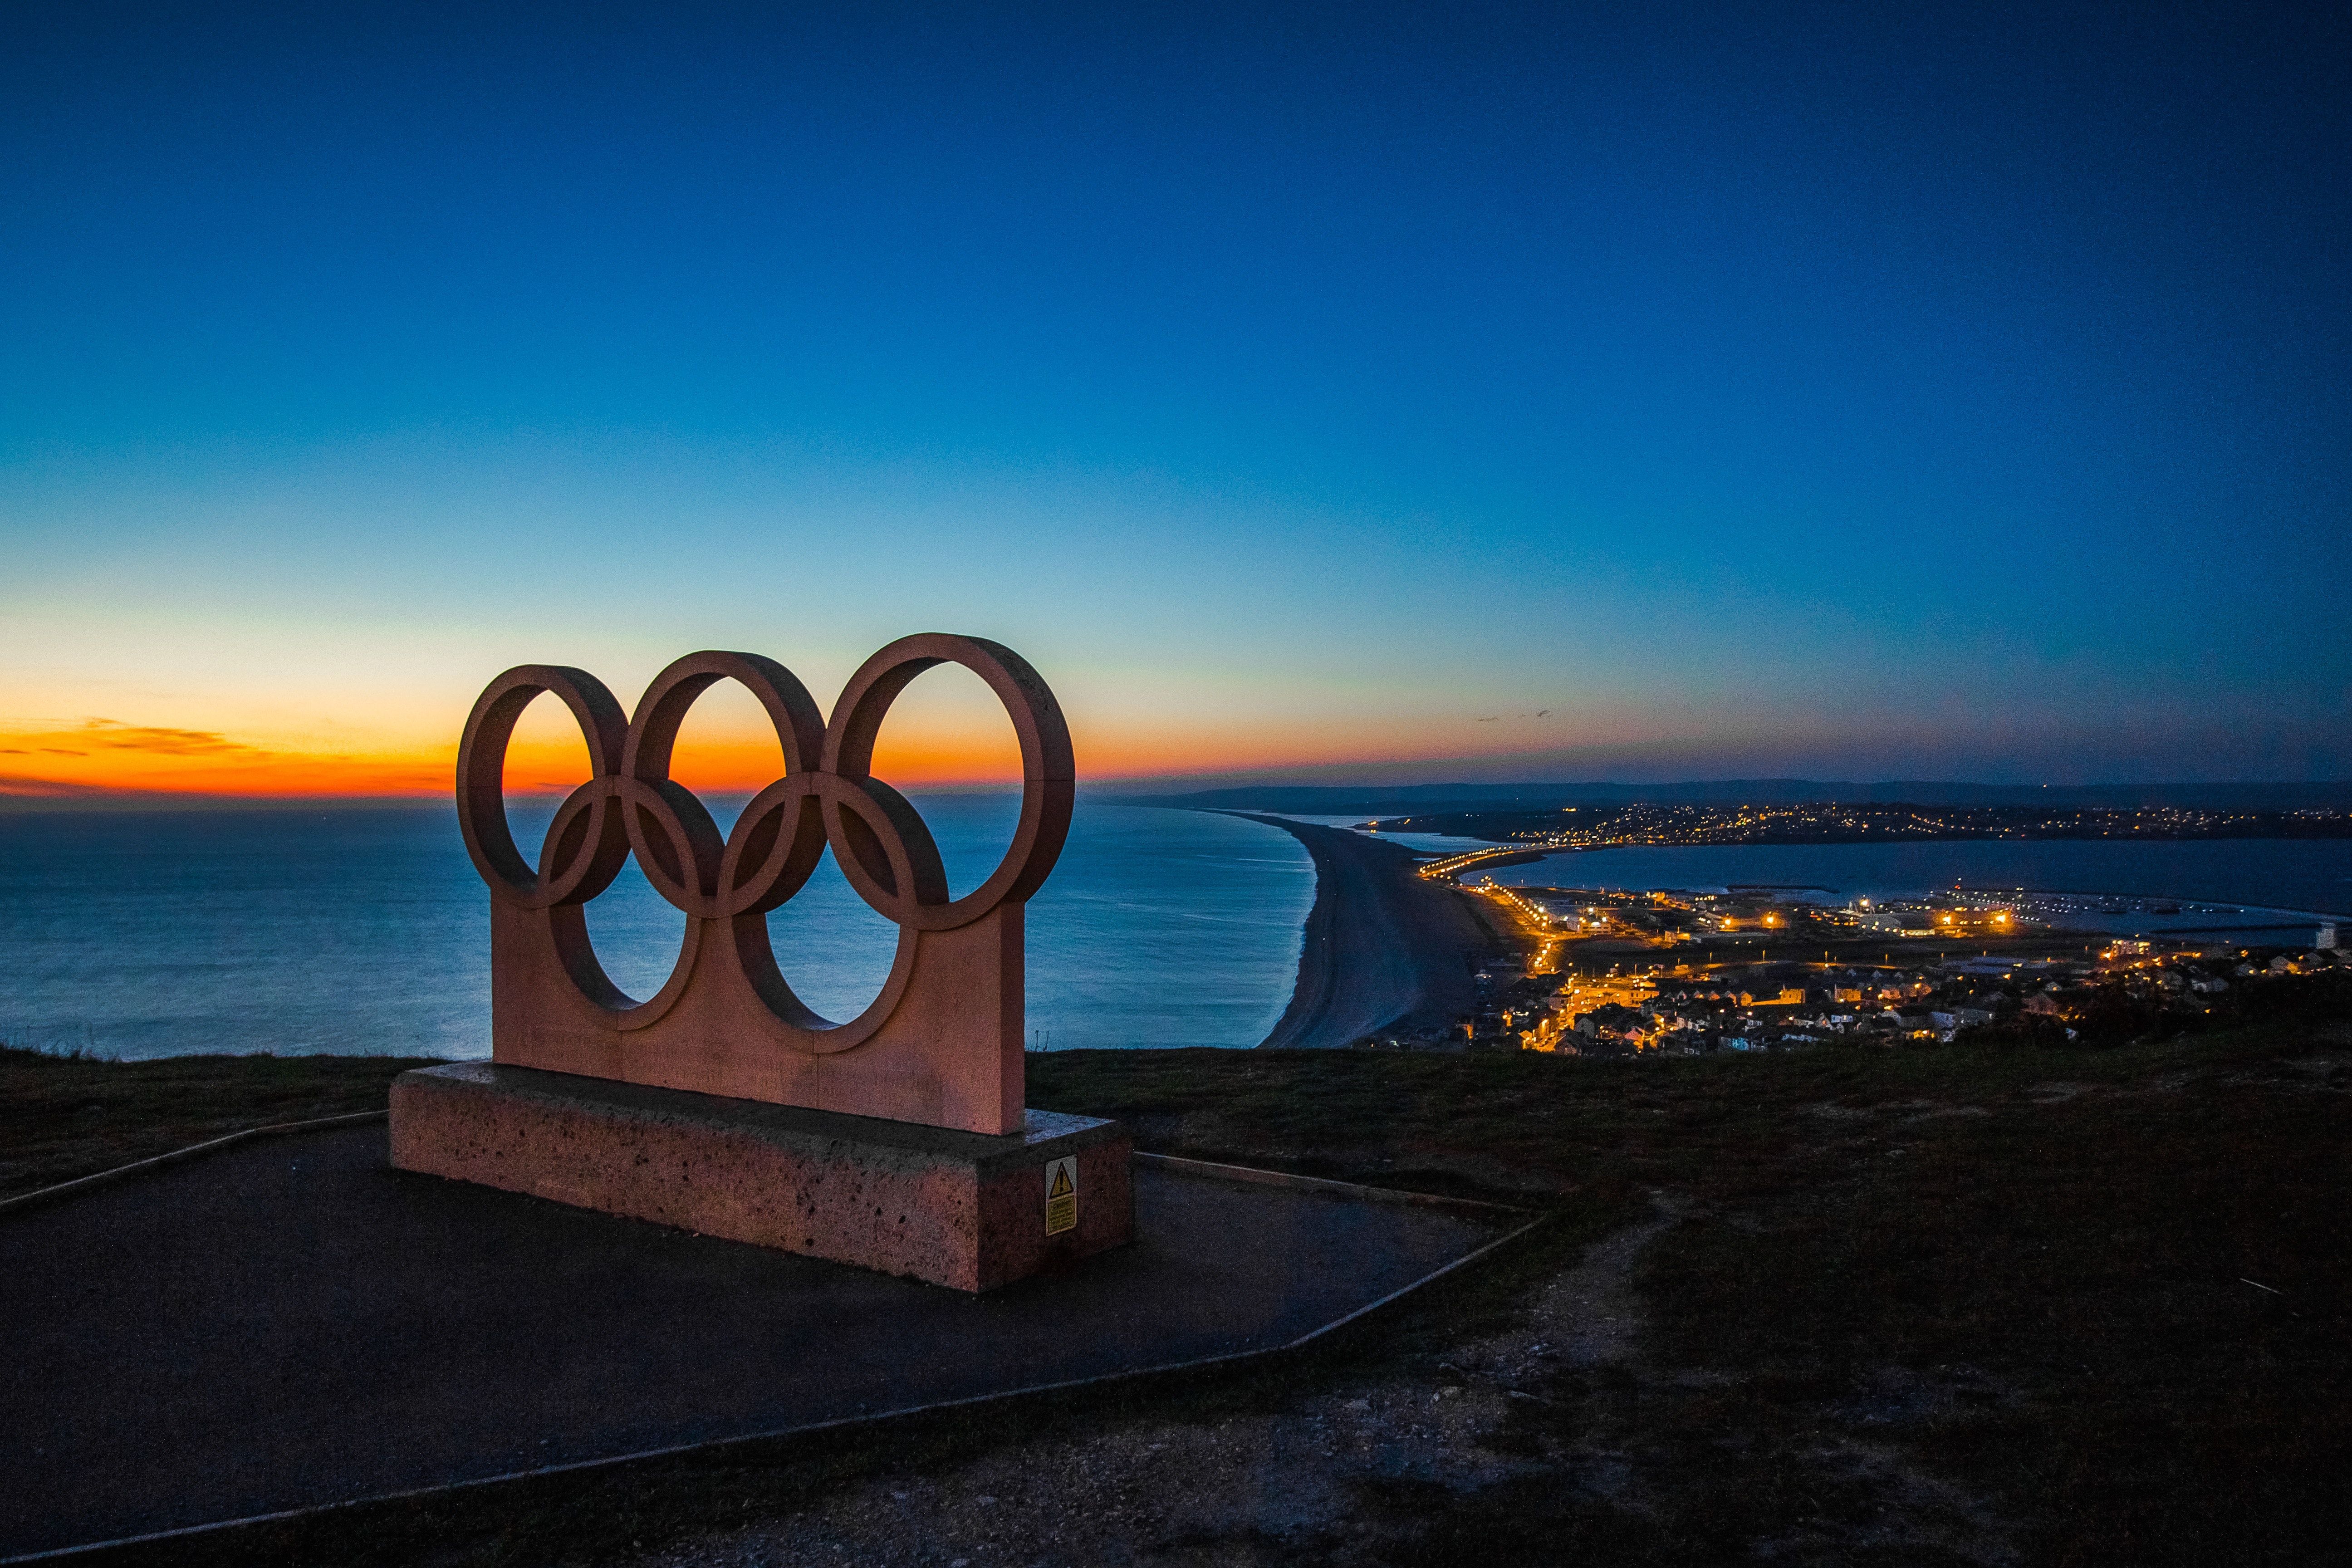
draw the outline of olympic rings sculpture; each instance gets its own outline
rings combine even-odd
[[[816,1051],[845,1050],[873,1034],[904,990],[921,934],[954,931],[1032,897],[1050,872],[1067,836],[1076,775],[1068,730],[1054,694],[1031,665],[1007,647],[978,637],[926,633],[895,641],[868,658],[845,686],[828,722],[803,684],[782,664],[753,653],[703,651],[677,659],[654,679],[630,716],[595,676],[571,667],[527,664],[503,672],[484,689],[467,720],[458,755],[456,795],[466,848],[498,904],[572,920],[566,962],[579,988],[626,1031],[656,1022],[683,991],[706,925],[730,924],[748,976],[781,1022]],[[976,673],[1003,701],[1020,742],[1024,784],[1018,825],[1005,857],[981,886],[952,899],[936,844],[916,807],[870,772],[875,738],[893,701],[919,673],[945,662]],[[801,890],[828,847],[857,895],[901,930],[891,981],[860,1018],[835,1026],[801,1005],[779,975],[763,919]],[[724,838],[702,801],[669,776],[673,748],[688,711],[705,690],[730,678],[749,689],[763,707],[783,753],[785,774],[756,794]],[[688,917],[686,947],[662,992],[640,1004],[614,987],[595,962],[577,910],[606,889],[634,854],[653,889]],[[559,697],[577,720],[591,758],[592,776],[560,804],[534,868],[518,849],[505,814],[502,770],[514,727],[526,707],[543,691]]]

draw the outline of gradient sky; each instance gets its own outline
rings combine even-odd
[[[823,701],[875,647],[913,629],[971,630],[1020,647],[1062,694],[1086,777],[2318,779],[2352,773],[2352,12],[2315,5],[1291,7],[268,6],[20,3],[0,16],[0,790],[441,791],[473,695],[514,662],[583,664],[628,700],[668,658],[704,646],[759,649],[796,668]],[[1001,773],[1003,728],[952,681],[926,676],[889,758],[910,783]],[[703,776],[763,778],[736,702],[698,718]]]

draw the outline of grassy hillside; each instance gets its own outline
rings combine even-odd
[[[1011,1562],[1515,1563],[1781,1560],[1853,1563],[2345,1563],[2352,1528],[2343,1481],[2352,1464],[2352,1005],[2320,984],[2282,991],[2266,1022],[2104,1050],[1984,1046],[1643,1062],[1369,1053],[1070,1053],[1031,1058],[1033,1104],[1127,1118],[1144,1147],[1541,1205],[1559,1218],[1524,1248],[1317,1357],[1201,1388],[1129,1392],[616,1476],[572,1478],[521,1495],[396,1506],[218,1545],[221,1561],[801,1562],[878,1525],[869,1501],[1021,1468],[1046,1446],[1118,1496],[1183,1491],[1134,1468],[1178,1433],[1309,1432],[1250,1451],[1244,1492],[1339,1500],[1286,1536],[1244,1510],[1223,1534],[1097,1536],[1085,1548],[1040,1544],[1083,1521],[1066,1498],[1027,1515],[1013,1496],[971,1516]],[[121,1066],[0,1056],[1,1160],[19,1185],[249,1121],[378,1105],[395,1062],[198,1058]],[[1425,1411],[1451,1394],[1483,1414],[1456,1438],[1482,1475],[1349,1463],[1328,1430],[1329,1411]],[[1558,1357],[1528,1331],[1555,1281],[1614,1257],[1623,1285],[1608,1311],[1622,1353]]]
[[[1611,1458],[1468,1500],[1445,1498],[1426,1539],[1398,1561],[1678,1561],[1747,1558],[1763,1542],[1811,1561],[2221,1563],[2344,1562],[2352,1529],[2342,1478],[2352,1469],[2352,1026],[2321,1017],[2110,1050],[1821,1050],[1776,1058],[1609,1064],[1525,1057],[1095,1055],[1045,1063],[1032,1090],[1039,1103],[1129,1117],[1160,1147],[1309,1172],[1601,1209],[1628,1225],[1657,1205],[1673,1219],[1634,1265],[1644,1348],[1637,1364],[1551,1378],[1513,1409],[1500,1443]]]
[[[54,1056],[0,1046],[0,1198],[59,1183],[255,1126],[383,1108],[391,1078],[426,1062],[404,1058],[197,1056],[123,1064],[90,1058]]]

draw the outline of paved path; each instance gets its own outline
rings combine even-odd
[[[1205,1180],[1137,1168],[1138,1243],[982,1298],[389,1168],[381,1123],[252,1143],[0,1217],[0,1315],[9,1334],[0,1381],[0,1556],[828,1420],[1285,1342],[1432,1271],[1491,1237],[1494,1228],[1456,1213]]]

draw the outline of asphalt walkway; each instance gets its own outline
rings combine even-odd
[[[1425,1275],[1492,1238],[1496,1228],[1462,1213],[1204,1179],[1138,1165],[1136,1245],[982,1298],[389,1168],[381,1123],[262,1141],[0,1217],[0,1314],[9,1338],[0,1378],[0,1557],[730,1436],[1285,1343]]]

